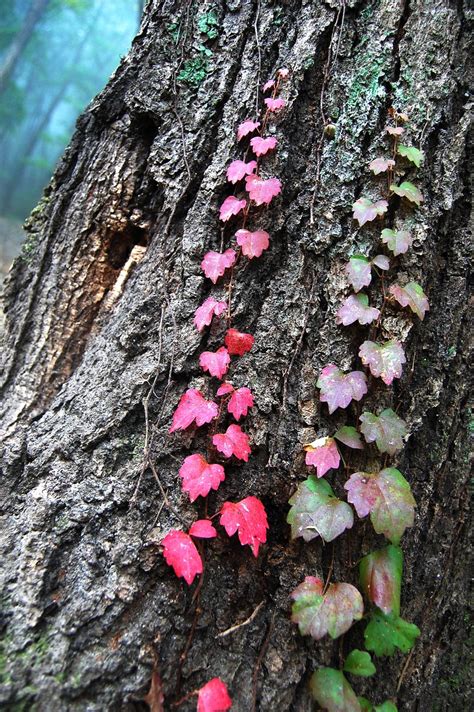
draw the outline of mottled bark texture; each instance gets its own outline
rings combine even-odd
[[[449,0],[355,0],[340,2],[218,0],[219,38],[209,41],[197,31],[197,19],[212,6],[207,2],[150,1],[139,34],[110,83],[79,120],[77,130],[42,201],[28,223],[29,238],[12,271],[6,293],[7,328],[3,385],[3,664],[2,708],[16,710],[140,710],[155,667],[162,677],[167,706],[217,674],[228,683],[237,712],[255,709],[302,712],[315,708],[308,694],[308,677],[321,664],[339,665],[340,656],[361,642],[361,624],[337,643],[302,638],[289,620],[289,593],[307,574],[327,576],[334,552],[333,580],[356,582],[358,558],[382,542],[363,521],[331,545],[289,541],[287,500],[305,474],[302,444],[358,417],[355,406],[330,418],[315,389],[317,374],[328,361],[345,368],[359,366],[356,349],[367,333],[363,328],[338,328],[333,317],[346,290],[342,270],[347,253],[378,248],[380,227],[372,223],[359,230],[351,218],[351,205],[360,194],[376,196],[381,184],[368,173],[367,163],[387,146],[382,132],[391,104],[411,114],[413,142],[427,153],[418,181],[427,199],[420,210],[393,202],[386,225],[408,223],[416,236],[413,250],[397,262],[397,275],[421,282],[429,296],[432,310],[422,323],[394,309],[386,313],[385,336],[406,336],[407,366],[392,390],[373,379],[366,407],[394,406],[409,423],[410,439],[396,462],[412,485],[418,504],[416,524],[403,538],[406,565],[401,614],[423,631],[412,655],[379,660],[375,678],[353,681],[358,692],[380,702],[391,696],[402,710],[464,710],[469,707],[467,661],[467,363],[467,284],[470,240],[469,163],[469,2]],[[180,490],[177,472],[183,456],[205,443],[205,431],[168,437],[171,414],[186,386],[211,388],[197,365],[200,349],[221,344],[221,325],[200,337],[192,325],[193,310],[213,290],[198,267],[204,251],[230,245],[234,229],[218,225],[217,207],[229,191],[224,168],[236,154],[236,123],[255,114],[256,87],[282,65],[290,67],[289,107],[277,122],[279,152],[264,165],[284,182],[283,194],[253,223],[271,232],[271,250],[236,272],[233,325],[256,335],[255,349],[232,368],[233,382],[253,388],[257,406],[245,423],[254,445],[250,463],[229,467],[226,482],[209,499],[209,511],[251,494],[262,498],[270,519],[269,541],[258,558],[224,535],[206,546],[206,570],[195,615],[194,593],[167,568],[156,542],[169,528],[191,523],[205,505],[192,506]],[[149,467],[140,482],[146,426],[143,401],[157,377],[148,405],[152,460],[170,503],[166,505]],[[324,85],[324,115],[336,125],[335,137],[324,140],[313,224],[310,215],[322,125],[320,97]],[[200,84],[191,64],[202,42],[213,51]],[[217,634],[248,618],[262,604],[251,622],[223,638]],[[333,30],[332,62],[323,80]],[[197,86],[176,80],[183,70]],[[344,476],[330,477],[341,494]],[[195,709],[191,698],[178,709]],[[350,464],[360,468],[365,454]],[[370,295],[376,304],[380,285]]]

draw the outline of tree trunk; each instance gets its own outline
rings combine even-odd
[[[338,641],[304,639],[290,621],[290,593],[306,574],[356,583],[358,558],[382,542],[362,520],[333,544],[291,542],[286,521],[289,497],[306,474],[302,445],[358,418],[354,406],[329,417],[314,383],[324,364],[361,368],[356,355],[363,330],[336,326],[334,316],[344,294],[341,273],[348,254],[379,246],[380,226],[373,223],[356,230],[351,207],[355,199],[377,188],[366,164],[387,147],[383,132],[389,106],[410,113],[410,139],[426,153],[418,181],[426,199],[420,210],[399,208],[415,235],[414,249],[397,260],[397,273],[422,284],[430,299],[430,312],[422,323],[405,319],[407,365],[393,389],[374,383],[364,405],[392,407],[408,422],[411,436],[396,463],[410,482],[418,505],[416,521],[401,540],[406,560],[401,614],[422,629],[412,655],[377,659],[377,676],[353,682],[358,692],[378,703],[393,697],[400,710],[460,710],[469,709],[466,630],[468,534],[467,519],[468,309],[470,104],[467,99],[470,51],[468,2],[450,0],[389,0],[328,2],[219,0],[219,38],[207,41],[196,28],[209,3],[154,0],[147,4],[140,34],[108,86],[79,119],[76,132],[43,199],[26,225],[30,236],[7,284],[2,419],[4,434],[4,524],[2,535],[5,660],[1,698],[4,709],[115,711],[143,709],[153,670],[161,676],[167,707],[216,675],[227,681],[236,711],[310,711],[309,676],[321,665],[339,666],[340,655],[363,644],[360,624]],[[198,596],[168,568],[156,544],[170,528],[187,526],[205,510],[182,495],[177,472],[190,448],[205,447],[205,428],[194,435],[167,435],[171,416],[186,387],[210,388],[198,365],[198,353],[221,345],[221,326],[201,336],[192,326],[193,311],[212,291],[199,266],[204,252],[233,244],[232,224],[221,233],[217,209],[229,192],[224,169],[237,154],[234,131],[239,122],[255,115],[256,88],[282,66],[289,67],[288,106],[277,121],[278,153],[264,165],[283,181],[283,193],[257,221],[272,237],[269,251],[235,271],[233,326],[256,336],[254,349],[231,368],[233,381],[251,387],[257,404],[245,422],[253,447],[249,463],[226,468],[227,479],[209,499],[209,513],[252,494],[263,500],[269,517],[270,535],[258,558],[224,535],[206,545],[204,575]],[[213,51],[203,83],[192,87],[176,80],[203,41]],[[146,431],[150,457],[167,498],[166,503],[149,467],[141,478]],[[321,142],[324,118],[337,129]],[[218,634],[250,618],[249,622],[226,636]],[[343,481],[339,475],[330,478],[340,495]],[[195,710],[195,697],[178,708]]]
[[[5,90],[9,80],[12,75],[19,60],[33,33],[38,22],[44,13],[49,3],[49,0],[33,0],[27,14],[24,22],[20,30],[13,40],[0,67],[0,95]]]

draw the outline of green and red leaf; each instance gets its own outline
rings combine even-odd
[[[346,632],[352,625],[355,620],[360,620],[363,615],[363,603],[361,594],[353,585],[345,583],[330,584],[327,591],[323,594],[324,584],[321,579],[309,576],[292,592],[291,597],[294,602],[292,606],[292,622],[297,623],[301,635],[311,635],[316,641],[328,634],[334,639]]]
[[[354,691],[342,672],[332,668],[321,668],[312,675],[310,682],[310,689],[313,697],[321,708],[329,712],[361,712],[361,707]]]
[[[370,553],[362,558],[359,567],[361,589],[370,602],[374,604],[386,614],[392,613],[398,616],[400,612],[400,599],[403,564],[403,554],[400,548],[389,544],[387,547]]]
[[[311,475],[308,479],[301,483],[293,496],[289,499],[289,504],[292,505],[287,517],[287,521],[291,526],[291,534],[292,538],[302,537],[305,541],[309,541],[320,535],[325,542],[332,541],[345,530],[353,526],[353,512],[350,506],[336,497],[331,487],[327,481]]]

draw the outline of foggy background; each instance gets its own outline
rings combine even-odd
[[[73,132],[76,119],[91,100],[104,86],[129,48],[138,28],[144,0],[0,0],[0,284],[13,259],[19,253],[24,237],[21,224],[41,198],[42,191],[49,181],[56,165]]]

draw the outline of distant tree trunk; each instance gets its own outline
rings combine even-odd
[[[209,2],[149,1],[138,38],[107,87],[79,119],[76,132],[43,199],[27,223],[28,241],[10,276],[6,292],[6,333],[2,395],[4,524],[2,528],[4,668],[0,702],[6,710],[142,710],[153,670],[161,675],[167,707],[215,675],[226,680],[237,712],[271,712],[313,710],[307,682],[318,665],[339,665],[340,656],[363,644],[360,624],[338,641],[303,639],[290,621],[289,593],[308,574],[356,583],[359,557],[382,542],[362,520],[330,546],[289,540],[288,499],[305,473],[302,445],[358,418],[354,407],[328,418],[314,383],[322,366],[361,367],[356,355],[363,330],[338,328],[333,317],[345,293],[341,273],[348,254],[380,250],[380,227],[373,223],[356,230],[350,205],[362,194],[377,193],[366,164],[387,147],[383,132],[389,106],[410,113],[410,140],[426,153],[418,181],[426,198],[421,210],[399,208],[416,238],[412,251],[398,260],[396,273],[422,283],[430,299],[430,314],[407,331],[405,372],[393,390],[374,383],[366,407],[392,406],[408,422],[411,435],[397,463],[412,486],[418,505],[416,523],[401,540],[406,560],[401,614],[423,631],[411,655],[377,660],[378,675],[353,685],[377,704],[390,697],[405,711],[467,710],[470,706],[466,634],[468,559],[468,347],[468,273],[471,208],[469,188],[472,135],[467,89],[472,74],[468,2],[449,0],[387,0],[328,2],[220,0],[212,4],[219,18],[218,39],[205,40],[196,24]],[[290,67],[288,107],[277,121],[278,153],[264,165],[283,182],[283,192],[257,222],[271,233],[271,247],[262,258],[237,269],[234,295],[235,327],[255,334],[255,348],[232,368],[233,382],[251,387],[257,404],[245,423],[254,449],[248,464],[227,467],[227,479],[209,499],[209,513],[217,512],[223,501],[257,495],[269,513],[270,535],[258,558],[223,535],[206,546],[205,572],[199,597],[167,568],[156,542],[168,531],[204,514],[204,505],[190,505],[179,486],[178,468],[190,449],[204,446],[204,434],[169,437],[167,430],[179,397],[187,387],[208,387],[196,360],[202,348],[217,349],[223,336],[219,324],[201,337],[192,326],[193,311],[211,291],[199,267],[204,251],[222,247],[217,208],[229,192],[224,169],[239,153],[234,139],[237,123],[255,115],[256,88],[282,66]],[[175,81],[204,41],[211,50],[203,82],[194,87]],[[149,469],[140,480],[146,424],[150,424],[151,456],[169,505],[164,504],[156,481]],[[320,143],[323,127],[321,108],[336,130]],[[221,638],[218,634],[252,616],[249,623]],[[233,243],[233,229],[225,226],[224,246]],[[337,474],[330,479],[341,496],[343,480]],[[177,709],[195,710],[195,697]],[[318,172],[313,219],[310,212]]]
[[[46,10],[50,0],[33,0],[20,30],[16,35],[7,51],[0,68],[0,95],[5,90],[9,80],[13,73],[18,62],[34,31],[37,24]]]

